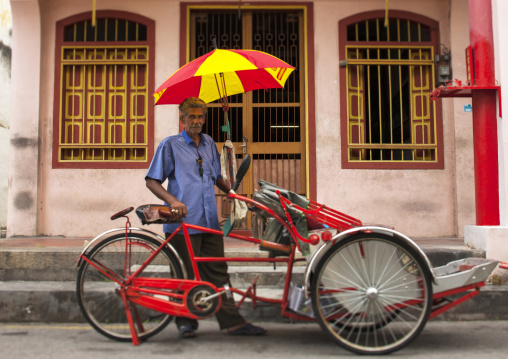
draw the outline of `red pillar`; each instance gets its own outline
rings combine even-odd
[[[496,90],[474,90],[472,95],[475,178],[476,224],[480,226],[494,225],[500,225],[499,204],[498,146],[497,133]],[[473,50],[476,85],[481,86],[495,85],[494,56],[492,22],[492,8],[490,0],[469,0],[469,12],[470,42]]]

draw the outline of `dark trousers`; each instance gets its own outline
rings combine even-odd
[[[222,236],[206,233],[189,235],[195,257],[224,257],[224,242]],[[223,262],[212,262],[204,263],[197,263],[199,273],[202,281],[207,281],[219,288],[230,282],[227,263]],[[228,299],[226,295],[222,295],[222,302],[221,307],[215,315],[219,323],[220,329],[225,329],[245,323],[245,320],[236,309],[234,299]],[[194,279],[194,274],[184,235],[175,235],[169,244],[173,246],[180,256],[186,268],[189,279]],[[175,320],[177,326],[190,325],[197,329],[197,321],[193,319],[178,316]],[[166,233],[166,238],[171,234]]]

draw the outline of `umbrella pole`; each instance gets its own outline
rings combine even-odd
[[[225,126],[223,126],[223,132],[226,132],[227,134],[227,140],[230,140],[231,138],[229,122],[228,115],[228,111],[226,110],[224,111],[225,117]]]
[[[227,147],[228,164],[229,172],[229,178],[231,186],[232,186],[234,182],[234,178],[235,174],[234,173],[233,161],[237,159],[233,159],[233,149],[229,147]],[[225,117],[225,126],[223,126],[223,131],[226,130],[227,134],[227,139],[229,142],[231,138],[230,129],[228,115],[228,110],[224,111]]]
[[[222,128],[223,132],[227,132],[227,141],[231,141],[231,137],[230,128],[228,114],[229,107],[228,105],[227,94],[224,79],[224,75],[222,72],[220,75],[221,79],[221,83],[223,87],[223,96],[220,100],[222,104],[223,111],[225,115],[225,124]],[[234,153],[233,149],[228,146],[227,149],[228,162],[229,172],[229,180],[232,187],[235,182],[235,176],[233,162],[237,160],[234,157]],[[217,77],[215,74],[215,78],[219,95],[221,95],[220,86],[217,81]],[[214,37],[214,46],[216,50],[217,48],[216,39]]]

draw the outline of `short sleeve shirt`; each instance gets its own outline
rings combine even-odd
[[[185,222],[189,224],[220,230],[215,197],[215,184],[221,177],[220,156],[215,143],[211,137],[202,133],[199,149],[195,143],[184,130],[180,134],[165,138],[159,145],[155,153],[145,178],[151,178],[158,181],[162,184],[167,180],[167,191],[179,201],[186,205],[188,213]],[[178,223],[164,224],[163,229],[165,233],[171,233],[178,227]],[[204,176],[200,175],[198,161],[201,156]],[[189,228],[189,234],[195,234],[200,232]]]

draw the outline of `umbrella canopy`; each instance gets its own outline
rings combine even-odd
[[[257,50],[232,50],[216,49],[186,64],[174,73],[158,88],[154,94],[156,105],[165,104],[179,104],[187,98],[192,96],[197,97],[208,103],[224,97],[258,89],[283,88],[287,79],[294,69],[294,67],[272,55]]]

